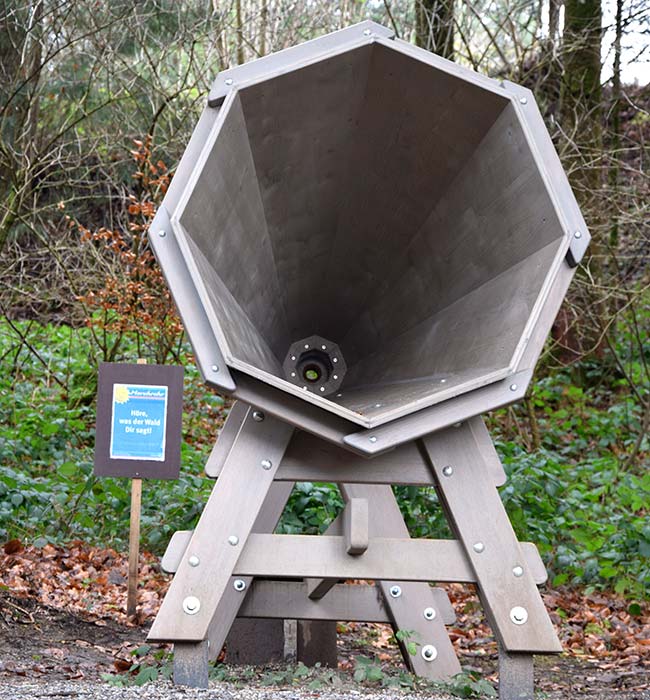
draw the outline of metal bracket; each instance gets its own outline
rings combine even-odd
[[[281,74],[295,68],[297,64],[305,64],[326,56],[331,56],[333,52],[343,51],[372,42],[377,37],[392,39],[396,36],[393,31],[372,21],[364,21],[349,27],[263,57],[221,72],[214,81],[208,96],[208,107],[217,107],[221,105],[229,91],[237,88],[245,83],[250,84],[265,79],[271,74]]]

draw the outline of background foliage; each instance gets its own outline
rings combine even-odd
[[[0,357],[0,539],[16,537],[41,543],[79,539],[122,546],[128,529],[128,481],[92,477],[96,377],[98,362],[138,358],[186,365],[182,478],[178,481],[146,484],[143,502],[144,545],[160,553],[174,530],[191,527],[212,485],[202,475],[203,465],[228,409],[228,401],[203,388],[166,287],[147,244],[146,232],[204,103],[211,79],[223,68],[369,17],[393,27],[399,35],[482,72],[524,83],[534,90],[595,239],[556,324],[526,402],[492,415],[489,424],[510,478],[501,493],[519,536],[538,543],[554,582],[615,589],[635,597],[650,591],[650,475],[648,471],[650,410],[650,293],[647,160],[650,129],[648,86],[626,85],[622,78],[627,45],[635,38],[639,60],[647,59],[648,10],[640,0],[620,1],[603,9],[599,3],[548,2],[317,1],[306,3],[278,0],[95,2],[48,0],[4,2],[0,5]],[[321,532],[342,505],[337,489],[322,483],[298,485],[280,527],[284,532]],[[413,535],[448,535],[433,490],[399,487],[398,496]]]

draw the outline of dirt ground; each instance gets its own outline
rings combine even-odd
[[[56,681],[99,681],[102,673],[115,673],[126,668],[133,658],[130,652],[144,643],[147,627],[121,625],[111,620],[88,620],[64,610],[48,607],[31,598],[17,598],[3,591],[0,595],[0,685],[42,680],[44,684]],[[536,658],[537,689],[547,698],[624,698],[628,700],[650,700],[650,668],[646,666],[625,668],[607,668],[608,664],[594,665],[564,654],[559,657]],[[372,631],[359,626],[352,631],[338,635],[343,670],[347,670],[345,660],[357,654],[373,655]],[[465,670],[475,670],[495,681],[496,659],[494,653],[478,650],[474,655],[465,654],[461,660]],[[380,659],[384,668],[398,668],[400,660],[396,650],[383,650]]]

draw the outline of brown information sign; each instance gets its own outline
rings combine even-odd
[[[166,479],[174,479],[179,477],[182,415],[183,368],[178,366],[113,363],[101,363],[99,371],[94,472],[96,476]]]

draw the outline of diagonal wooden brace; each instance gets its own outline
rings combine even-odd
[[[253,416],[253,410],[249,409],[215,486],[195,529],[192,538],[148,636],[150,640],[165,641],[169,640],[198,642],[205,640],[218,605],[230,583],[232,574],[238,558],[250,534],[270,488],[276,471],[293,432],[292,427],[271,417],[257,422]]]
[[[517,540],[496,488],[483,460],[480,448],[467,423],[424,437],[421,442],[436,479],[438,491],[450,523],[462,545],[476,577],[479,593],[490,622],[501,645],[508,652],[550,653],[563,651],[544,605],[521,547]]]

